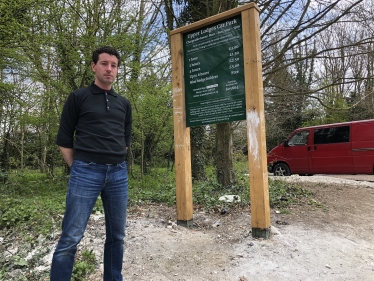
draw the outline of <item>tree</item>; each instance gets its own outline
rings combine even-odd
[[[131,48],[133,51],[129,58],[129,64],[127,65],[128,73],[126,73],[130,78],[127,84],[128,90],[128,95],[132,103],[134,115],[134,126],[133,134],[136,141],[133,152],[141,167],[141,175],[149,173],[153,164],[153,160],[158,147],[162,143],[167,142],[164,148],[167,152],[169,146],[168,143],[172,141],[172,133],[171,118],[172,114],[171,101],[171,91],[168,77],[170,73],[169,60],[164,58],[168,55],[167,45],[168,41],[164,35],[164,30],[158,27],[159,23],[159,7],[147,6],[145,1],[140,1],[138,8],[139,13],[136,17],[136,26]],[[162,156],[165,152],[158,152]]]
[[[306,121],[308,115],[304,114],[310,106],[310,102],[308,96],[304,94],[309,92],[312,86],[311,82],[314,71],[314,58],[298,60],[293,67],[284,67],[271,77],[270,83],[277,86],[273,88],[269,87],[265,90],[272,93],[272,99],[266,99],[266,106],[267,132],[267,146],[271,148],[277,145],[285,139],[291,131],[302,126]],[[296,58],[304,57],[308,53],[316,52],[314,47],[310,48],[306,45],[301,45],[292,50],[292,55]],[[272,49],[275,54],[280,50],[275,44]],[[310,114],[313,114],[313,109],[310,108]],[[290,94],[288,90],[292,90],[294,94]],[[285,65],[284,61],[278,64]]]
[[[81,1],[20,1],[12,0],[2,4],[0,13],[6,12],[6,19],[17,28],[15,32],[12,28],[6,47],[23,60],[16,67],[18,83],[13,84],[19,88],[9,95],[9,103],[16,111],[12,117],[13,123],[7,121],[9,117],[3,120],[7,130],[15,133],[11,138],[20,150],[20,158],[30,158],[22,152],[36,154],[39,166],[44,172],[52,172],[55,161],[60,165],[62,158],[55,143],[55,139],[62,107],[67,97],[73,90],[90,84],[94,79],[90,68],[92,51],[99,45],[112,45],[120,51],[122,63],[114,87],[119,94],[127,96],[134,105],[138,105],[143,113],[156,105],[160,110],[154,110],[152,118],[158,122],[160,115],[166,120],[170,120],[170,107],[171,95],[167,77],[170,70],[167,56],[163,55],[168,44],[158,17],[159,10],[145,1],[134,9],[133,3],[125,0],[112,0],[104,2],[97,0]],[[149,146],[143,150],[163,154],[159,149],[160,145],[166,152],[169,148],[169,144],[164,144],[165,139],[170,140],[170,125],[147,126],[144,135],[149,136],[154,132],[155,138],[148,139]],[[17,7],[28,8],[20,13],[25,19],[17,21],[16,13],[12,13]],[[26,142],[30,136],[37,137],[38,143],[35,147]],[[151,100],[155,97],[153,104],[147,103],[148,108],[142,106],[142,101]],[[2,106],[0,112],[2,117],[9,116],[11,111],[4,111]],[[12,58],[9,52],[4,53],[4,61]],[[134,95],[133,101],[131,93],[139,93],[137,89],[142,90],[142,95]],[[0,84],[0,89],[6,91],[10,87]],[[2,94],[0,102],[8,102]],[[139,137],[135,136],[134,148]],[[3,21],[3,16],[0,20],[0,28]],[[1,31],[0,36],[8,34]],[[9,74],[3,79],[9,79]],[[137,85],[133,89],[130,85]],[[138,120],[137,115],[133,120]]]
[[[121,51],[122,61],[115,88],[120,94],[128,97],[134,106],[135,124],[133,147],[134,163],[143,163],[142,173],[155,162],[155,157],[161,158],[169,149],[172,142],[172,132],[170,122],[171,107],[170,74],[170,61],[165,31],[232,8],[241,3],[234,1],[189,1],[185,0],[143,1],[110,0],[105,2],[98,0],[55,1],[27,0],[10,0],[0,3],[0,142],[4,167],[13,162],[22,167],[34,160],[44,172],[52,172],[55,164],[60,165],[63,161],[54,142],[62,105],[71,91],[91,83],[93,77],[90,67],[92,50],[101,45],[112,45]],[[373,114],[374,61],[373,44],[373,5],[369,0],[337,1],[262,0],[256,2],[260,9],[263,70],[266,104],[266,125],[269,142],[279,143],[294,127],[333,121],[372,118]],[[193,145],[193,155],[200,155],[203,165],[212,154],[212,150]],[[196,131],[197,143],[204,143],[214,135],[206,132],[203,126]],[[220,131],[224,132],[225,146],[230,145],[231,128],[219,129],[220,125],[209,128],[218,135]],[[222,160],[221,164],[231,173],[233,169],[226,165],[229,160]],[[161,8],[160,4],[164,5],[165,19]],[[230,157],[230,150],[223,153]]]
[[[368,78],[363,72],[353,71],[353,61],[362,63],[364,51],[373,39],[373,33],[365,32],[365,25],[372,25],[366,11],[364,5],[370,5],[370,1],[303,1],[256,1],[262,11],[260,15],[263,58],[263,70],[266,104],[266,112],[268,144],[274,145],[284,138],[296,127],[307,124],[343,121],[347,119],[348,108],[346,100],[350,95],[350,87]],[[359,104],[350,103],[355,107]],[[285,127],[284,120],[289,126]],[[304,73],[305,78],[299,75]],[[350,30],[355,32],[346,32]]]
[[[194,0],[186,0],[182,1],[176,1],[176,4],[183,5],[178,15],[171,2],[169,1],[165,1],[165,11],[167,15],[169,29],[174,27],[171,23],[171,19],[176,19],[177,25],[181,25],[191,23],[217,14],[231,9],[237,6],[238,2],[233,0],[227,0],[223,1],[211,0],[200,1]],[[231,185],[235,182],[235,174],[233,171],[233,159],[232,132],[231,123],[225,123],[216,125],[216,144],[215,163],[218,183],[225,187]],[[199,127],[192,127],[190,131],[191,137],[191,149],[192,177],[196,180],[201,180],[205,179],[205,153],[203,145],[206,134],[205,126]]]
[[[190,128],[191,150],[191,171],[193,180],[203,180],[206,178],[205,167],[205,155],[204,146],[205,126],[198,126]],[[196,11],[193,12],[196,8],[194,4],[205,8],[202,1],[192,1],[193,3],[190,7],[186,0],[179,15],[177,15],[175,7],[172,0],[165,0],[164,3],[165,11],[167,22],[167,27],[169,31],[174,30],[174,22],[176,22],[176,27],[179,27],[187,23],[196,21],[204,17],[196,15]],[[180,5],[184,2],[182,1],[175,1]]]
[[[9,151],[12,145],[11,138],[14,131],[14,127],[17,123],[15,117],[18,113],[18,108],[17,104],[20,97],[16,80],[11,78],[17,77],[17,66],[23,59],[21,55],[14,48],[16,42],[20,40],[25,31],[24,24],[29,21],[28,12],[30,8],[30,1],[9,0],[9,1],[0,3],[0,121],[1,126],[0,137],[1,150],[0,155],[0,164],[1,168],[0,175],[4,183],[7,179],[7,175],[10,165],[10,155]]]
[[[372,109],[373,53],[372,49],[373,35],[372,13],[373,9],[371,1],[364,0],[348,1],[309,1],[260,0],[254,1],[260,9],[264,87],[265,91],[268,146],[279,144],[290,132],[299,126],[337,121],[344,121],[348,118],[369,118],[372,114]],[[190,23],[224,10],[222,7],[231,8],[236,6],[233,0],[230,6],[224,6],[230,1],[175,1],[176,8],[170,9],[170,0],[164,2],[169,4],[168,11],[173,10],[167,18],[169,29],[171,19],[185,23]],[[237,1],[240,6],[248,1]]]

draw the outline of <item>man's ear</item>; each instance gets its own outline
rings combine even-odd
[[[93,62],[91,62],[91,67],[94,72],[95,72],[95,68],[96,64]]]

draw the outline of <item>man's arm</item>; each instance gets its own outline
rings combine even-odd
[[[128,150],[130,146],[131,137],[132,123],[132,112],[131,105],[129,101],[127,101],[127,107],[125,121],[125,136],[126,150]]]
[[[65,161],[70,168],[73,162],[74,151],[73,148],[68,148],[59,146],[61,152]]]

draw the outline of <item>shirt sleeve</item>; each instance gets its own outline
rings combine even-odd
[[[77,123],[79,112],[77,97],[73,91],[69,96],[64,105],[63,110],[61,115],[60,124],[57,135],[56,142],[57,145],[62,147],[69,148],[73,148],[75,128]]]

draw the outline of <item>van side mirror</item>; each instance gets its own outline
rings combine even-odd
[[[289,147],[288,140],[285,140],[284,143],[284,147]]]

